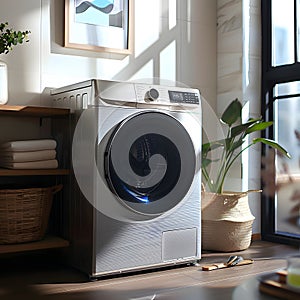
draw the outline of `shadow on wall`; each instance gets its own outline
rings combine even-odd
[[[86,57],[90,58],[89,62],[91,74],[97,74],[97,59],[111,59],[121,61],[128,59],[124,64],[120,64],[120,69],[116,71],[112,78],[103,78],[101,79],[128,80],[138,78],[145,78],[144,73],[149,74],[149,68],[152,72],[151,76],[146,76],[147,78],[151,77],[156,78],[166,78],[171,81],[181,81],[180,75],[182,48],[182,44],[186,45],[185,48],[189,47],[188,37],[190,34],[190,22],[178,22],[178,15],[171,15],[170,11],[174,11],[178,13],[178,7],[182,6],[179,0],[174,1],[174,7],[170,8],[170,3],[162,1],[159,11],[162,11],[163,16],[160,16],[160,22],[156,40],[151,36],[152,42],[149,46],[141,44],[137,45],[133,45],[133,52],[130,56],[114,53],[97,52],[67,48],[63,48],[64,30],[64,0],[57,0],[49,3],[50,7],[50,22],[51,26],[50,43],[50,47],[51,53],[67,55],[72,55]],[[132,30],[132,40],[136,41],[136,33],[138,24],[134,24],[134,30]],[[146,48],[137,55],[137,48]],[[147,16],[145,22],[151,22],[151,18]],[[136,16],[136,11],[132,13]],[[170,18],[175,20],[170,22]],[[147,71],[143,72],[144,67]]]

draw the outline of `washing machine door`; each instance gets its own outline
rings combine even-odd
[[[150,111],[137,114],[129,117],[122,122],[116,127],[109,140],[105,154],[105,173],[110,189],[125,206],[138,213],[148,215],[160,215],[170,210],[183,200],[190,188],[195,174],[196,163],[195,150],[191,139],[187,131],[179,120],[168,114]]]

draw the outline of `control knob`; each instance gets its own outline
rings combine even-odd
[[[150,101],[154,101],[158,99],[159,97],[159,93],[157,89],[152,88],[148,91],[147,91],[145,99],[149,100]]]

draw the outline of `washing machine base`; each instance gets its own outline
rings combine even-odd
[[[163,263],[132,268],[116,270],[109,272],[102,272],[89,275],[89,279],[90,281],[94,281],[102,279],[105,279],[117,276],[122,276],[133,275],[150,272],[158,272],[165,269],[189,266],[193,265],[194,266],[198,266],[200,261],[200,258],[194,258],[192,259],[188,259],[180,260],[172,262]]]

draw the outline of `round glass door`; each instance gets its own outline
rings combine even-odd
[[[190,136],[183,126],[173,117],[166,114],[155,112],[144,112],[130,117],[121,122],[112,133],[107,145],[105,155],[105,174],[111,190],[126,206],[135,211],[142,214],[159,215],[169,210],[178,204],[188,192],[194,178],[196,161],[194,148]]]

